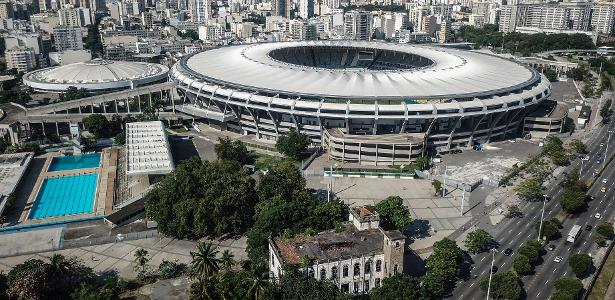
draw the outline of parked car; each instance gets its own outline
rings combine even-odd
[[[513,253],[513,249],[509,248],[508,248],[504,251],[504,255],[509,256]]]
[[[560,256],[556,256],[554,260],[554,262],[559,263],[564,259]]]

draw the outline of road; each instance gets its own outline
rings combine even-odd
[[[611,201],[615,195],[615,161],[604,169],[603,173],[589,190],[588,194],[596,196],[594,200],[588,203],[588,210],[571,219],[566,220],[561,231],[563,237],[550,243],[556,247],[553,251],[549,251],[543,257],[544,262],[535,268],[535,275],[525,276],[523,280],[528,299],[547,299],[553,291],[553,284],[560,276],[574,276],[568,265],[567,260],[570,254],[583,253],[588,253],[593,244],[593,237],[596,225],[602,222],[613,213],[614,206]],[[522,209],[524,217],[505,220],[497,226],[500,230],[492,234],[499,245],[494,264],[502,272],[512,267],[512,263],[514,255],[506,256],[502,253],[507,247],[516,252],[519,247],[528,240],[537,238],[538,234],[534,226],[540,219],[542,208],[542,202],[537,203],[527,203]],[[479,288],[480,280],[488,276],[491,265],[492,253],[482,253],[474,256],[474,268],[470,274],[479,276],[463,283],[459,283],[453,293],[453,299],[484,299],[486,295]],[[582,175],[582,180],[589,180],[593,175],[595,169],[605,167],[604,156],[606,150],[608,133],[613,126],[599,128],[597,133],[587,144],[589,160],[583,164]],[[554,199],[546,203],[544,220],[549,219],[556,216],[561,209],[558,198],[564,190],[559,184],[565,176],[561,175],[546,189],[546,194]],[[566,244],[565,238],[571,227],[576,224],[584,225],[589,224],[595,228],[588,232],[584,230],[574,244]],[[615,137],[612,137],[608,146],[608,156],[615,152]],[[578,159],[567,168],[567,173],[581,165]],[[564,258],[561,263],[553,262],[556,255]],[[597,211],[604,217],[600,220],[593,217]],[[607,193],[599,192],[603,185],[607,187]],[[607,184],[602,184],[603,178],[607,178]]]

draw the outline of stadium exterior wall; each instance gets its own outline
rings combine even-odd
[[[267,91],[249,91],[242,87],[222,84],[192,70],[186,65],[188,55],[172,67],[170,77],[175,83],[184,105],[176,106],[178,110],[201,118],[213,127],[245,134],[254,134],[257,138],[275,140],[293,127],[309,135],[313,142],[323,146],[334,159],[365,164],[384,165],[408,163],[425,152],[441,152],[453,149],[471,147],[476,143],[485,143],[517,136],[522,130],[523,118],[538,104],[551,94],[551,86],[547,79],[532,69],[532,81],[515,91],[464,99],[460,101],[430,101],[426,103],[409,103],[397,100],[372,100],[363,102],[344,99],[325,99],[318,101],[285,95],[275,95]]]

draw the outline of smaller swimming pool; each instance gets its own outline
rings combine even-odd
[[[43,181],[32,209],[29,215],[31,219],[37,219],[70,215],[88,213],[92,212],[93,208],[96,189],[97,177],[97,173],[83,175],[67,176],[55,178],[48,178]]]
[[[48,169],[49,172],[58,171],[62,171],[79,169],[90,168],[94,168],[99,167],[100,163],[100,153],[92,153],[90,154],[59,156],[54,157]]]

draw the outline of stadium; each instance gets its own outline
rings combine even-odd
[[[139,86],[160,82],[165,82],[168,78],[168,67],[162,65],[150,63],[119,61],[113,61],[98,59],[32,71],[23,76],[23,83],[38,92],[63,93],[71,86],[84,89],[93,94],[97,94],[133,88]]]
[[[426,152],[443,152],[518,136],[522,132],[522,119],[550,94],[550,85],[547,79],[535,70],[511,60],[478,52],[449,48],[377,42],[347,41],[312,41],[256,44],[222,47],[186,56],[173,66],[169,76],[176,84],[184,104],[177,108],[202,119],[213,127],[273,140],[294,127],[309,135],[314,143],[322,145],[333,159],[364,164],[401,164],[409,162]]]

